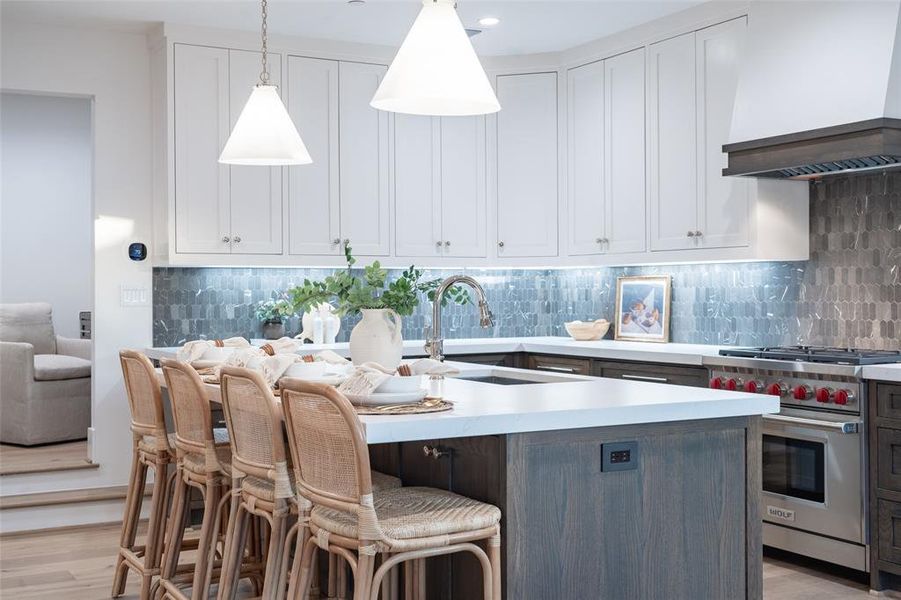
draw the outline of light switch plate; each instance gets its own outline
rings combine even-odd
[[[120,304],[124,307],[142,307],[149,306],[150,300],[150,292],[148,287],[144,286],[126,286],[120,286]]]

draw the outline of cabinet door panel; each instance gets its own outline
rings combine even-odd
[[[233,253],[250,254],[282,254],[282,167],[230,166],[231,233]],[[259,83],[259,75],[261,67],[261,53],[251,51],[229,50],[230,128],[234,126],[254,86]],[[278,54],[268,54],[269,69],[271,82],[279,87],[281,78],[281,60]]]
[[[646,248],[646,233],[647,229],[645,183],[645,52],[642,48],[605,60],[605,73],[605,192],[607,253],[643,252]]]
[[[440,164],[441,238],[445,243],[442,255],[455,257],[486,257],[486,215],[487,209],[486,194],[485,117],[442,117],[438,120],[440,127]]]
[[[503,109],[496,116],[497,141],[496,154],[498,257],[534,257],[555,256],[557,252],[558,181],[557,174],[557,73],[536,73],[532,74],[498,76],[497,81],[497,94]]]
[[[569,254],[576,255],[598,254],[606,249],[602,240],[606,231],[605,190],[605,153],[604,62],[600,61],[568,70],[567,78],[568,91],[569,169],[568,191],[569,241]]]
[[[437,154],[438,138],[438,120],[430,117],[401,114],[395,114],[394,119],[394,183],[395,205],[395,251],[398,256],[434,256],[440,254],[441,230],[440,200],[438,192],[438,171],[440,164]]]
[[[746,246],[748,242],[750,180],[739,177],[724,177],[721,172],[727,164],[727,157],[721,147],[728,141],[737,82],[739,62],[746,32],[746,18],[742,17],[696,32],[698,137],[698,180],[699,190],[698,223],[702,234],[698,243],[704,247],[723,247]]]
[[[695,247],[695,238],[686,235],[697,230],[697,168],[695,82],[695,48],[693,32],[649,46],[648,62],[649,82],[649,164],[651,228],[651,250],[675,250]]]
[[[355,255],[388,255],[390,248],[389,166],[388,129],[388,114],[373,108],[369,105],[387,68],[381,65],[347,62],[340,62],[339,69],[340,208],[341,238],[349,239]]]
[[[313,160],[312,164],[288,168],[289,253],[303,255],[326,255],[340,253],[341,246],[332,242],[340,237],[339,212],[338,99],[338,61],[290,56],[287,62],[287,107]]]
[[[174,49],[175,220],[177,253],[228,253],[230,249],[229,241],[222,241],[230,232],[229,167],[218,163],[218,158],[230,132],[228,50],[223,49],[175,44]]]

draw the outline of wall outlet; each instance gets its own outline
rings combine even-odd
[[[610,443],[601,445],[601,472],[635,470],[638,466],[638,445],[636,441],[631,441],[627,442],[622,442]]]

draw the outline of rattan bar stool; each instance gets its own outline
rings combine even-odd
[[[373,491],[368,449],[362,424],[349,401],[333,387],[285,378],[281,383],[281,401],[294,465],[297,493],[313,505],[308,524],[309,536],[299,536],[301,564],[291,575],[288,595],[290,599],[305,598],[310,587],[313,559],[317,546],[346,559],[354,574],[354,600],[377,600],[383,578],[395,565],[409,561],[417,563],[412,570],[414,576],[426,558],[465,551],[471,552],[481,562],[484,600],[499,600],[501,592],[500,533],[501,512],[497,507],[448,492],[431,488],[407,487]],[[377,554],[383,555],[381,565],[375,568]]]
[[[168,440],[160,388],[153,365],[145,355],[131,350],[124,350],[119,353],[131,415],[131,429],[133,436],[131,472],[126,496],[125,509],[111,595],[117,597],[124,594],[128,572],[132,570],[142,577],[140,599],[147,600],[151,597],[154,576],[159,574],[164,540],[168,485],[167,468],[174,457]],[[136,545],[137,527],[141,514],[148,471],[153,471],[154,482],[145,545]]]
[[[215,557],[221,522],[220,516],[231,496],[231,452],[227,429],[214,429],[210,407],[203,383],[195,369],[185,362],[162,358],[161,365],[167,384],[175,427],[174,444],[177,458],[175,481],[159,583],[163,597],[175,600],[207,600],[215,569]],[[183,538],[189,514],[188,509],[192,488],[199,490],[204,501],[202,521],[195,564],[178,565],[183,548]],[[185,583],[190,584],[190,595],[186,595],[183,589]],[[251,569],[247,569],[250,575],[260,575]]]

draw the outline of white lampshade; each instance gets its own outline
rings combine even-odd
[[[219,162],[227,164],[272,166],[310,164],[312,159],[277,92],[276,85],[257,85],[253,89],[219,157]]]
[[[501,107],[460,20],[455,10],[453,0],[423,0],[423,7],[397,53],[370,104],[380,110],[418,115],[459,116],[496,113]]]

